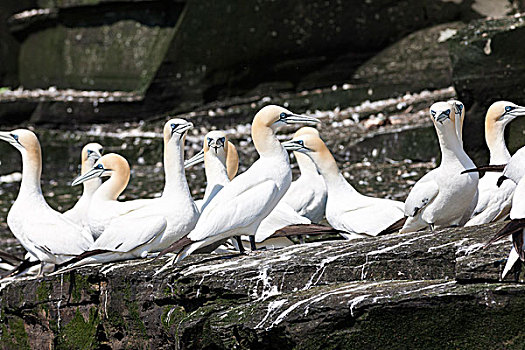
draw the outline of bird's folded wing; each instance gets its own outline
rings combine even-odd
[[[138,217],[131,217],[126,216],[112,220],[110,224],[90,248],[89,250],[105,250],[117,252],[128,252],[151,241],[159,234],[163,232],[167,225],[166,217],[160,216]]]
[[[312,188],[305,186],[299,187],[301,184],[296,182],[292,183],[289,189],[283,198],[281,202],[285,202],[298,211],[303,210],[314,200],[315,193]]]
[[[230,190],[226,192],[231,186],[225,186],[202,212],[196,227],[188,236],[191,240],[196,241],[203,240],[209,236],[240,228],[246,227],[250,225],[262,215],[267,207],[267,203],[276,201],[278,194],[278,188],[273,180],[267,180],[262,182],[256,183],[251,186],[243,186],[242,190],[236,189]]]
[[[281,201],[277,205],[272,211],[261,223],[259,227],[256,232],[256,242],[259,243],[263,241],[272,235],[278,230],[282,228],[290,225],[301,224],[310,224],[311,222],[309,219],[300,215],[291,207],[287,204]]]
[[[29,225],[24,225],[25,235],[25,239],[29,241],[42,251],[56,255],[79,255],[88,249],[93,243],[93,238],[88,232],[78,225],[73,224],[67,219],[58,214],[54,216],[52,221],[42,220],[39,222],[33,222]]]
[[[405,202],[404,214],[407,216],[412,217],[416,216],[419,211],[425,207],[437,196],[439,192],[439,188],[436,182],[432,180],[425,181],[420,181],[416,183],[410,192]]]
[[[364,203],[364,205],[360,207],[345,211],[340,218],[340,224],[344,229],[346,231],[359,234],[366,234],[372,236],[376,236],[389,227],[404,217],[403,211],[395,204],[384,203],[380,201],[374,204],[370,203]]]

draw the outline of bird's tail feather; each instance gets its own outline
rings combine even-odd
[[[185,236],[180,239],[172,244],[167,248],[160,252],[158,255],[155,259],[157,259],[167,254],[168,253],[174,252],[178,252],[190,245],[190,244],[194,242],[186,236]]]
[[[502,279],[504,279],[508,273],[512,268],[516,262],[517,262],[520,257],[518,253],[515,249],[513,246],[510,252],[503,272],[502,275]]]
[[[8,263],[12,265],[16,265],[22,263],[24,260],[14,255],[1,250],[0,251],[0,259],[1,259]]]
[[[409,217],[405,216],[392,224],[388,227],[379,233],[377,236],[382,235],[390,234],[398,231],[402,229],[408,218]]]
[[[488,172],[502,172],[507,164],[503,164],[501,165],[487,165],[465,170],[460,173],[463,174],[471,172],[477,172],[481,173]]]
[[[282,228],[276,231],[270,238],[283,237],[297,236],[304,235],[310,235],[333,234],[339,234],[340,231],[328,226],[321,225],[315,224],[297,224],[295,225],[290,225]]]
[[[503,238],[516,233],[521,233],[521,230],[525,228],[525,219],[514,219],[509,222],[501,229],[486,243],[484,247],[486,247]]]

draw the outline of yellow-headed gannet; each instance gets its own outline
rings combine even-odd
[[[291,207],[300,215],[308,218],[313,222],[317,223],[321,221],[325,214],[327,195],[327,189],[323,177],[319,173],[314,162],[306,155],[300,152],[293,152],[301,173],[297,180],[293,182],[283,198],[282,201]],[[294,134],[294,139],[303,135],[312,134],[319,137],[319,133],[316,128],[308,127],[303,127]]]
[[[442,157],[440,166],[426,174],[414,185],[405,202],[405,214],[408,218],[400,232],[410,232],[429,227],[433,230],[434,226],[443,226],[458,225],[467,211],[471,210],[473,201],[477,193],[478,177],[477,173],[465,174],[460,173],[466,169],[474,166],[473,162],[464,151],[456,131],[456,112],[454,106],[446,102],[437,102],[430,107],[430,114],[438,136]]]
[[[229,183],[224,186],[202,212],[195,229],[183,239],[173,245],[162,253],[182,250],[177,256],[179,260],[185,257],[198,249],[231,237],[246,234],[250,235],[252,250],[255,246],[254,234],[262,221],[275,207],[289,187],[291,182],[291,172],[288,155],[279,142],[275,134],[278,128],[287,124],[311,124],[320,122],[315,118],[294,114],[282,107],[271,105],[261,109],[254,118],[252,125],[252,139],[260,158],[244,173],[236,177]]]
[[[499,175],[488,171],[479,181],[478,187],[479,193],[479,198],[475,209],[471,219],[466,224],[466,226],[481,224],[504,219],[510,211],[512,196],[516,185],[511,181],[506,181],[499,188],[496,184]],[[499,101],[492,104],[486,113],[485,124],[485,139],[490,152],[490,165],[497,165],[506,164],[511,157],[505,143],[504,134],[505,128],[507,124],[517,117],[525,115],[525,108],[510,102],[504,101]]]
[[[202,151],[192,158],[185,162],[185,166],[188,167],[204,161],[207,184],[204,197],[202,201],[196,201],[197,205],[202,207],[201,211],[226,184],[230,182],[228,174],[228,170],[235,169],[230,173],[235,177],[238,167],[238,154],[235,147],[229,140],[225,132],[221,131],[211,131],[205,137]],[[291,224],[310,224],[309,220],[299,215],[289,206],[281,202],[279,202],[272,212],[261,222],[255,234],[255,240],[257,244],[257,249],[264,247],[268,248],[272,248],[288,246],[294,243],[285,237],[267,240],[275,231]],[[242,252],[244,251],[244,245],[241,240],[241,237],[236,236],[234,246]],[[243,240],[248,240],[248,236],[243,236]]]
[[[208,133],[205,136],[202,150],[193,157],[184,163],[185,169],[201,162],[205,162],[206,185],[204,197],[202,199],[195,202],[201,212],[215,195],[236,175],[238,167],[238,154],[234,145],[228,139],[227,134],[223,131],[216,130]]]
[[[360,238],[367,236],[376,236],[385,232],[393,224],[404,218],[403,211],[403,202],[366,196],[361,194],[350,185],[340,172],[335,160],[323,141],[316,134],[305,134],[282,144],[286,149],[304,153],[312,159],[321,175],[323,176],[327,189],[326,218],[329,224],[336,229],[342,231],[341,235],[348,239]]]
[[[510,211],[510,215],[511,221],[500,230],[487,244],[488,245],[510,235],[513,243],[506,265],[502,274],[502,279],[504,278],[519,259],[525,262],[525,172],[525,146],[515,153],[505,167],[503,174],[498,180],[499,186],[507,182],[518,182],[512,197],[512,207]]]
[[[96,190],[102,184],[102,180],[99,178],[95,178],[83,183],[83,192],[77,203],[72,208],[62,214],[71,220],[83,226],[87,225],[87,215],[91,199],[93,194]],[[81,174],[84,174],[93,167],[96,161],[102,156],[103,148],[99,143],[89,143],[82,148],[81,155]]]
[[[111,153],[103,156],[97,161],[93,168],[73,181],[72,186],[96,177],[110,177],[95,192],[91,200],[88,216],[88,223],[92,233],[98,237],[86,253],[79,256],[79,261],[75,265],[97,262],[104,262],[122,260],[137,257],[144,257],[150,250],[145,246],[166,230],[167,220],[162,214],[152,215],[150,208],[153,200],[135,200],[123,202],[117,201],[118,196],[123,192],[129,182],[130,170],[128,162],[118,154]]]
[[[81,226],[71,221],[50,207],[43,196],[40,183],[42,166],[42,161],[40,144],[35,134],[27,129],[20,129],[9,132],[0,132],[0,139],[8,142],[16,148],[22,155],[22,179],[19,194],[8,214],[7,221],[9,227],[15,236],[26,250],[43,263],[60,264],[85,251],[92,245],[93,239],[88,230],[84,230]]]

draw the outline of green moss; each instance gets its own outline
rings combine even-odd
[[[144,324],[141,319],[139,311],[139,306],[138,302],[133,299],[131,289],[131,285],[128,284],[124,289],[124,299],[129,313],[129,317],[131,321],[134,328],[140,331],[141,336],[145,339],[149,339],[146,328]]]
[[[89,319],[86,321],[80,312],[77,310],[72,320],[63,327],[57,338],[57,349],[94,349],[98,347],[99,343],[96,337],[97,327],[100,322],[97,309],[93,307],[90,310]]]
[[[7,328],[4,323],[1,328],[2,332],[1,337],[2,342],[2,347],[6,349],[31,349],[29,342],[28,336],[25,329],[24,325],[24,321],[19,317],[9,319]]]
[[[86,276],[78,274],[73,274],[69,282],[73,285],[71,294],[73,302],[77,302],[81,301],[83,291],[88,292],[91,287],[91,285],[88,281],[88,276]]]
[[[36,289],[36,293],[37,301],[41,302],[44,301],[48,301],[51,294],[52,289],[51,288],[51,284],[45,281],[42,281],[38,286]]]

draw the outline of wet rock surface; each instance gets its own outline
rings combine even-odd
[[[138,260],[83,268],[39,279],[28,278],[2,282],[0,296],[3,348],[37,347],[123,348],[189,349],[271,348],[293,349],[342,348],[399,348],[409,343],[414,346],[432,348],[464,347],[519,348],[525,344],[519,322],[525,302],[525,288],[510,277],[504,282],[498,280],[510,245],[506,241],[482,250],[483,243],[503,224],[493,224],[476,227],[444,229],[354,241],[331,241],[298,245],[275,251],[261,251],[247,255],[195,255],[158,274],[154,274],[167,260]]]

